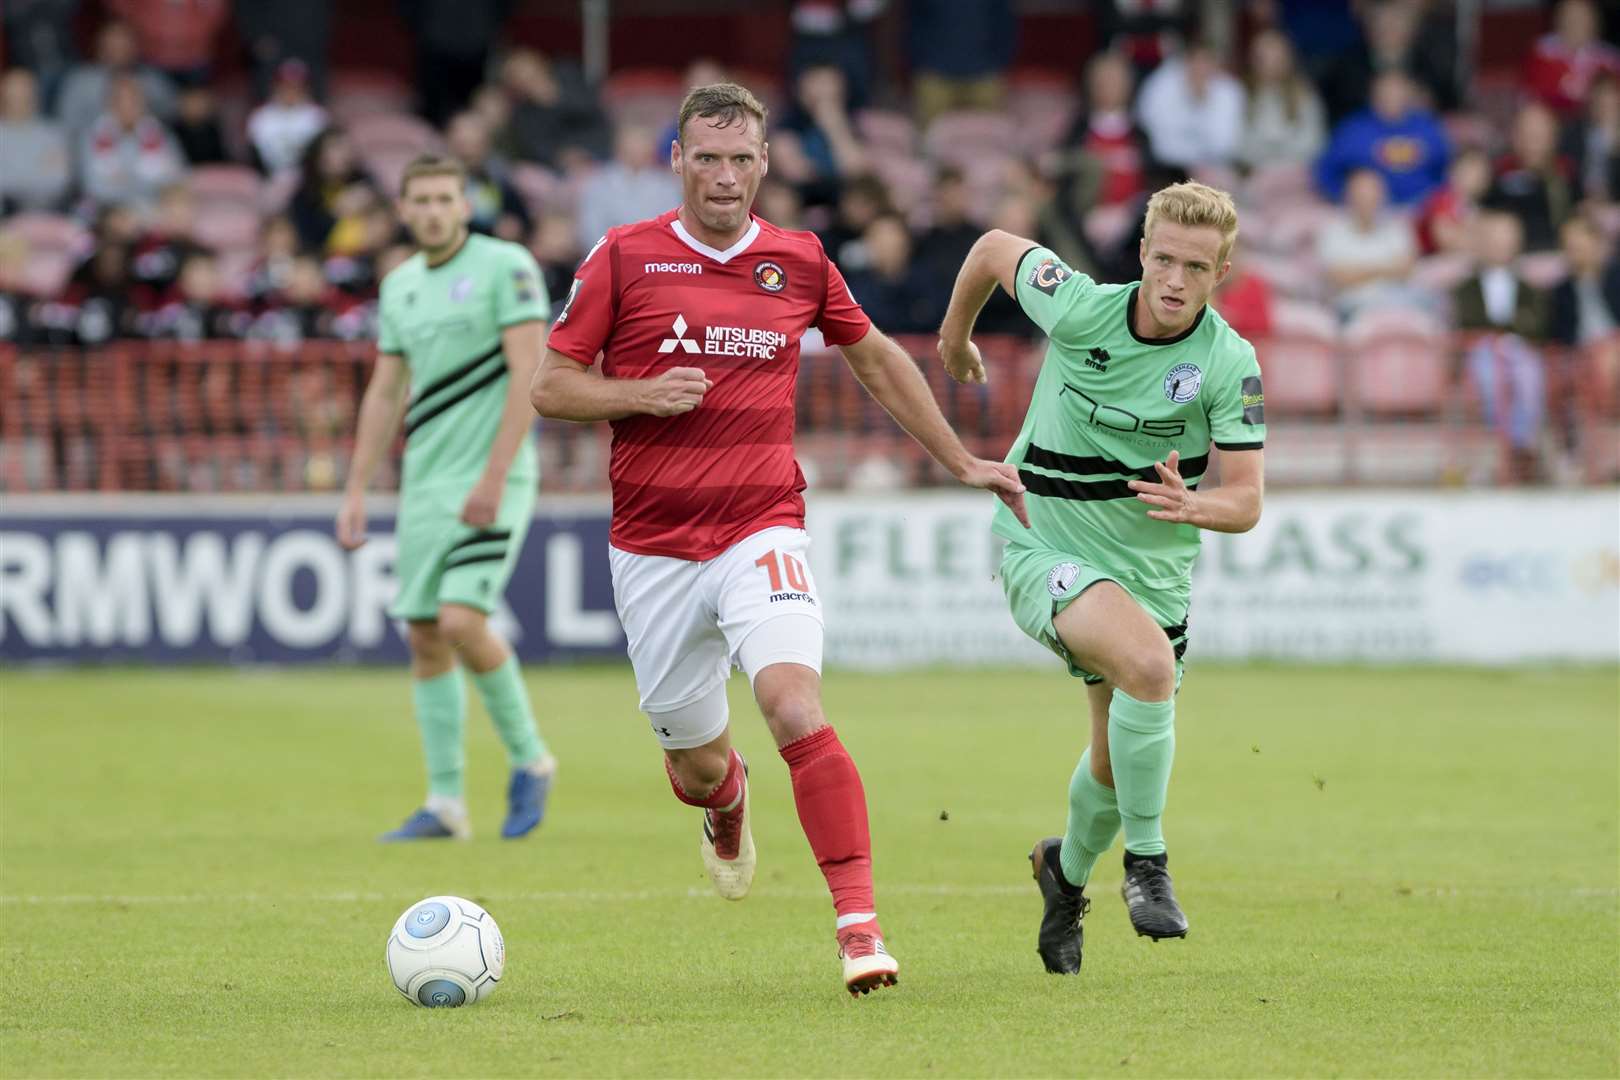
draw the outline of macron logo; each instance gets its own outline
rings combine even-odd
[[[698,343],[685,337],[688,326],[682,314],[678,314],[672,325],[676,337],[663,339],[660,344],[658,350],[659,354],[667,354],[673,352],[679,346],[686,354],[700,354],[700,348]]]
[[[703,269],[701,264],[693,262],[689,263],[677,262],[649,262],[644,264],[644,274],[663,273],[700,275]]]

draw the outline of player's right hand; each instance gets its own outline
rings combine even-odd
[[[976,344],[970,340],[957,344],[950,343],[944,338],[940,338],[937,344],[937,351],[948,373],[954,379],[960,383],[972,383],[983,384],[988,380],[980,351]]]
[[[645,412],[655,416],[666,417],[687,413],[698,407],[704,395],[713,385],[701,369],[677,366],[647,381]]]
[[[365,530],[366,523],[363,497],[357,494],[346,494],[340,506],[335,525],[336,539],[345,550],[355,550],[364,544],[366,539]]]

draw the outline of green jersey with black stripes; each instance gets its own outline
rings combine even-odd
[[[533,256],[520,245],[473,233],[456,253],[439,266],[429,267],[420,252],[389,273],[382,283],[379,304],[379,352],[402,355],[410,371],[411,396],[405,417],[406,446],[402,487],[403,492],[448,486],[470,487],[484,471],[505,405],[509,376],[501,345],[501,330],[520,322],[550,319],[549,297]],[[538,462],[532,436],[524,440],[509,469],[508,482],[538,483]]]
[[[1134,477],[1158,481],[1153,465],[1179,450],[1181,476],[1194,488],[1208,465],[1211,445],[1228,450],[1261,449],[1265,434],[1262,383],[1254,349],[1207,305],[1188,330],[1172,339],[1150,340],[1138,336],[1132,319],[1137,285],[1103,285],[1069,268],[1050,250],[1035,246],[1020,259],[1016,280],[1016,300],[1050,340],[1025,421],[1007,459],[1020,469],[1032,528],[1025,530],[1004,506],[997,509],[993,530],[1013,543],[1073,552],[1100,568],[1152,589],[1186,590],[1200,545],[1199,528],[1154,520],[1126,484]]]

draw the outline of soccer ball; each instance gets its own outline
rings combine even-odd
[[[476,903],[454,896],[432,896],[412,905],[398,918],[388,938],[385,957],[394,986],[412,1003],[426,1007],[454,1007],[474,1003],[492,994],[504,970],[504,940],[492,916]]]

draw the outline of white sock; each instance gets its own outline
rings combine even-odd
[[[430,794],[425,803],[425,808],[442,820],[450,821],[466,819],[467,815],[467,810],[464,797]]]

